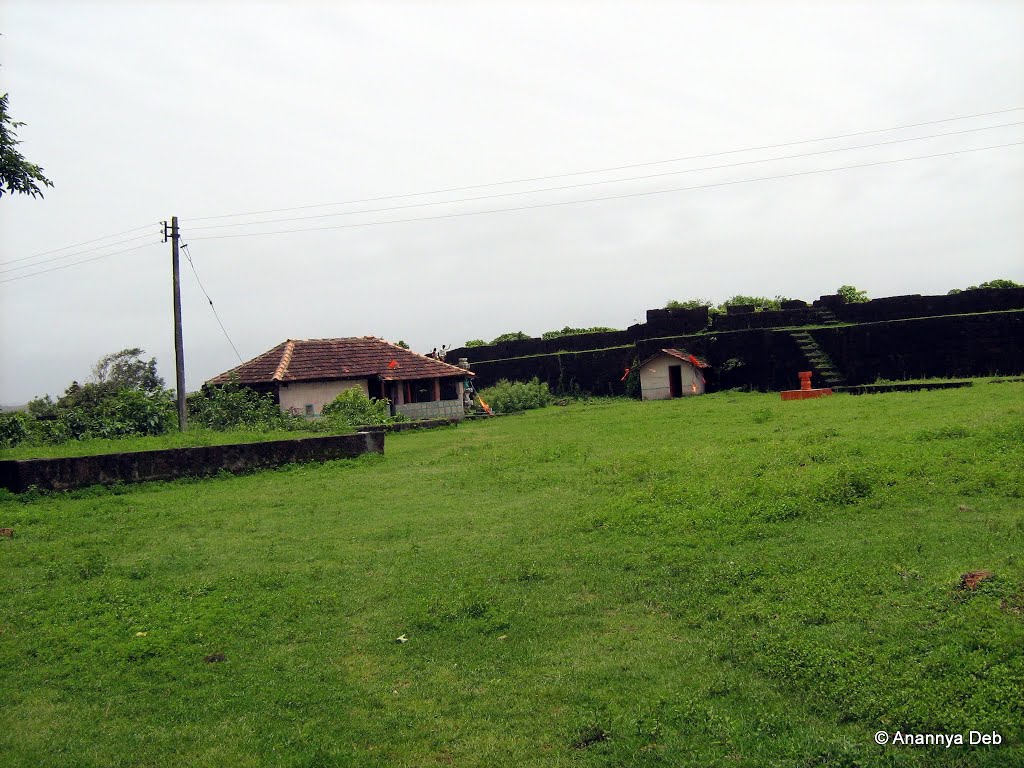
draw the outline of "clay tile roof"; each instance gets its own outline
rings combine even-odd
[[[275,382],[350,379],[358,379],[376,376],[384,380],[406,380],[427,378],[472,376],[471,372],[413,352],[379,338],[369,336],[331,339],[287,340],[261,355],[211,379],[206,383],[212,385],[224,384],[236,377],[240,384],[263,384]]]
[[[694,356],[685,351],[681,351],[677,349],[662,349],[659,353],[648,358],[641,363],[641,367],[648,364],[652,360],[664,354],[668,355],[695,366],[699,368],[710,368],[709,364],[704,360]]]

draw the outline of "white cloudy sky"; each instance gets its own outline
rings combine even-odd
[[[44,199],[0,198],[0,301],[0,403],[17,403],[46,392],[58,394],[104,353],[139,345],[158,358],[163,376],[173,383],[169,246],[160,243],[156,222],[178,214],[198,270],[243,358],[251,357],[286,339],[370,334],[407,341],[420,351],[512,330],[536,334],[566,325],[625,327],[671,298],[723,299],[736,293],[814,298],[847,282],[881,295],[942,292],[999,276],[1024,281],[1024,148],[1017,146],[753,183],[723,183],[1024,141],[1020,125],[876,147],[701,171],[694,169],[1024,121],[1024,110],[814,143],[582,175],[564,175],[1024,108],[1024,4],[1019,2],[693,3],[206,2],[5,0],[0,15],[0,91],[8,91],[24,154],[55,182]],[[237,362],[184,260],[183,297],[188,389]],[[203,217],[379,198],[544,176],[560,178],[415,197],[212,220]],[[587,203],[359,227],[349,225],[683,188],[703,188]],[[441,205],[406,206],[679,171],[675,175]],[[330,226],[311,232],[217,239],[203,237]],[[138,244],[141,249],[18,280]],[[76,248],[46,252],[150,224],[154,226]],[[254,221],[305,216],[321,218],[263,224]]]

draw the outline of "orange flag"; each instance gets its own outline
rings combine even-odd
[[[493,416],[494,414],[492,410],[479,394],[477,396],[481,406],[487,414]]]

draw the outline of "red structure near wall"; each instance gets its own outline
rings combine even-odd
[[[799,390],[792,390],[782,391],[780,394],[783,400],[799,400],[815,398],[834,394],[831,388],[823,388],[817,389],[813,388],[811,383],[812,375],[812,371],[803,371],[798,373],[801,386]]]

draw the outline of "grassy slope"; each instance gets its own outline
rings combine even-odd
[[[597,402],[442,430],[388,436],[386,456],[192,483],[154,484],[118,496],[105,493],[0,502],[0,524],[16,527],[16,539],[0,541],[0,756],[4,765],[384,765],[1003,766],[1024,763],[1024,575],[1020,553],[1024,550],[1024,384],[784,403],[775,395],[722,394],[671,403]],[[920,731],[998,730],[1005,745],[991,748],[879,748],[871,742],[876,729]],[[984,567],[997,576],[974,594],[956,590],[959,574]],[[202,657],[219,651],[228,661],[206,664]]]

